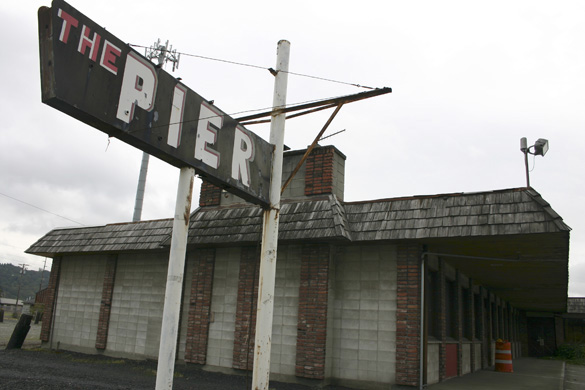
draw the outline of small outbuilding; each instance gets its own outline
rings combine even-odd
[[[333,146],[315,148],[283,194],[280,222],[271,359],[272,379],[376,388],[394,385],[416,386],[435,383],[494,365],[495,340],[510,340],[513,357],[532,355],[533,326],[556,336],[541,342],[552,347],[562,341],[562,316],[567,310],[569,227],[533,187],[470,193],[459,193],[344,202],[345,156]],[[41,336],[44,344],[71,350],[137,358],[157,358],[171,234],[172,219],[53,230],[30,247],[26,252],[53,258],[46,311]],[[198,207],[191,215],[177,359],[209,369],[235,372],[252,368],[262,220],[262,210],[204,181]],[[283,179],[287,179],[305,151],[286,151]]]
[[[0,310],[1,310],[7,313],[21,314],[23,311],[24,303],[22,299],[21,299],[17,301],[16,299],[4,298],[0,297]]]

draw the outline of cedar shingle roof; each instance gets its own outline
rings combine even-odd
[[[96,227],[57,229],[50,232],[30,247],[26,252],[34,254],[49,256],[62,253],[107,252],[146,250],[160,249],[160,243],[169,238],[172,231],[172,219],[132,223],[113,224]]]
[[[282,203],[281,207],[279,227],[279,239],[288,241],[318,239],[325,240],[350,239],[350,235],[343,217],[343,207],[334,195],[315,200]],[[201,208],[192,213],[188,244],[213,244],[243,242],[260,242],[262,233],[262,208],[252,206],[224,208]]]
[[[332,241],[336,240],[355,241],[366,241],[493,236],[535,233],[553,233],[571,230],[562,219],[538,193],[530,188],[521,188],[477,193],[463,193],[388,199],[362,202],[342,203],[333,195],[322,198],[283,203],[280,216],[279,239],[285,241],[310,240]],[[69,253],[134,251],[159,249],[169,245],[173,221],[169,219],[86,228],[54,229],[30,247],[27,253],[49,256],[61,253]],[[217,245],[231,243],[256,243],[261,241],[262,211],[258,206],[241,205],[237,206],[196,209],[191,217],[188,243],[194,245]]]
[[[571,230],[562,219],[538,193],[532,189],[518,189],[466,194],[450,194],[391,199],[368,202],[346,203],[345,210],[355,241],[389,240],[504,235],[534,233],[549,233]]]

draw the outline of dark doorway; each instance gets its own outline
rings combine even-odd
[[[529,356],[534,357],[550,356],[553,355],[556,349],[555,324],[554,318],[537,318],[527,318],[528,338]]]

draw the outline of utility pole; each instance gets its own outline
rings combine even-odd
[[[169,47],[169,41],[167,40],[164,46],[161,43],[159,38],[150,48],[146,50],[145,56],[151,61],[156,58],[158,67],[163,67],[166,62],[173,62],[173,71],[178,68],[180,54],[176,54],[176,50],[171,50],[173,46]],[[132,222],[136,222],[141,220],[142,211],[147,174],[149,162],[149,154],[143,151],[143,154],[136,195],[134,212]]]
[[[46,268],[46,264],[47,258],[45,257],[43,269],[41,273],[41,279],[38,292],[42,290],[42,285],[44,277],[44,273]]]
[[[21,267],[18,285],[17,296],[16,301],[15,316],[15,318],[18,312],[18,304],[21,286],[21,280],[23,275],[26,271],[26,264],[22,263],[18,265],[22,266]]]

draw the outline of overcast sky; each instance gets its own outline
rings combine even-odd
[[[519,151],[520,137],[527,137],[530,146],[540,137],[550,140],[549,154],[529,159],[531,184],[571,227],[569,296],[585,296],[585,184],[583,170],[585,161],[585,1],[366,1],[213,1],[70,1],[71,5],[125,42],[149,47],[160,37],[180,52],[274,68],[277,42],[282,38],[291,42],[290,71],[373,87],[391,87],[394,93],[344,106],[326,134],[345,129],[344,133],[327,140],[347,155],[345,200],[352,201],[416,195],[497,190],[526,186],[523,154]],[[44,258],[23,254],[25,250],[51,228],[131,221],[142,152],[41,103],[38,49],[37,8],[50,5],[49,1],[0,1],[2,52],[0,102],[3,121],[0,131],[0,263],[26,263],[32,270],[43,266]],[[265,70],[212,61],[183,55],[175,76],[228,114],[271,107],[274,78]],[[151,158],[142,219],[172,218],[179,173],[178,169]],[[295,103],[365,91],[349,85],[290,75],[287,102]],[[295,150],[309,145],[331,113],[327,112],[287,121],[285,143]],[[248,129],[268,140],[268,126],[252,126]]]

